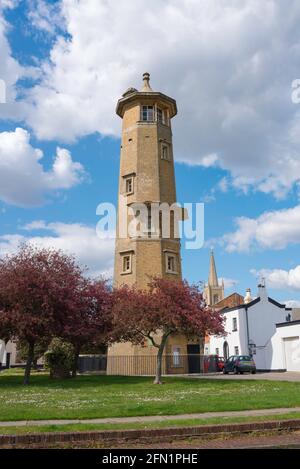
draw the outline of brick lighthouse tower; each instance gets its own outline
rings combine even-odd
[[[149,83],[150,77],[148,72],[143,74],[143,86],[140,92],[132,87],[126,91],[118,102],[116,112],[123,120],[120,166],[119,193],[118,227],[123,223],[122,236],[118,232],[116,243],[114,280],[116,285],[127,284],[134,284],[139,288],[146,288],[151,276],[162,276],[181,277],[180,239],[174,237],[173,215],[171,211],[170,236],[163,237],[159,217],[156,234],[151,205],[166,203],[171,205],[176,203],[176,196],[172,140],[171,119],[178,113],[175,100],[159,92],[153,91]],[[139,208],[139,204],[143,204],[143,209],[149,211],[144,218],[144,222],[138,235],[128,233],[129,214],[127,219],[123,216],[124,208],[134,206]]]
[[[122,118],[122,134],[120,164],[118,219],[115,252],[114,282],[117,287],[123,284],[134,285],[141,289],[146,288],[152,276],[175,278],[181,278],[180,240],[176,228],[178,218],[171,209],[169,221],[169,233],[165,237],[164,224],[161,210],[154,222],[152,206],[162,204],[176,207],[176,197],[171,120],[177,113],[176,101],[161,92],[153,91],[149,83],[150,77],[149,73],[144,73],[142,89],[129,88],[117,102],[116,114]],[[137,370],[133,370],[135,360],[130,360],[130,366],[119,360],[120,356],[128,358],[134,356],[156,355],[156,350],[150,343],[143,346],[136,346],[129,343],[117,343],[108,349],[108,374],[136,374]],[[172,347],[182,348],[181,353],[186,353],[187,346],[185,337],[170,336],[166,347],[167,353],[172,353]],[[143,211],[144,217],[139,224],[139,234],[131,233],[129,228],[130,222],[136,222],[137,213]],[[128,209],[141,206],[142,208],[128,215]],[[148,363],[144,373],[151,372]],[[139,363],[139,374],[143,374]]]

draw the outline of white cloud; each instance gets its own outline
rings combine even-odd
[[[28,5],[29,9],[28,16],[31,26],[43,31],[53,36],[59,29],[63,28],[63,19],[60,10],[61,3],[57,1],[52,3],[46,0],[29,0]]]
[[[30,72],[20,65],[16,59],[12,57],[12,53],[6,36],[9,30],[9,26],[3,16],[3,10],[6,8],[12,8],[15,6],[15,2],[2,0],[0,7],[0,47],[1,55],[0,78],[5,84],[5,100],[1,101],[0,104],[0,119],[14,116],[16,118],[17,111],[17,107],[14,103],[17,94],[16,89],[16,84],[19,79],[27,75]],[[2,102],[5,101],[5,104]]]
[[[217,187],[221,192],[225,193],[227,192],[229,187],[229,183],[228,178],[224,177],[218,182]]]
[[[94,276],[104,275],[108,277],[112,276],[114,253],[114,239],[98,239],[95,227],[92,227],[77,223],[70,224],[58,222],[51,223],[47,223],[41,220],[30,223],[22,228],[26,231],[26,235],[18,234],[8,234],[0,236],[0,256],[16,251],[21,242],[26,242],[41,247],[45,247],[59,249],[69,254],[74,254],[80,263],[84,266],[88,266],[90,274]],[[39,230],[38,235],[33,234],[35,230]]]
[[[237,280],[230,278],[222,278],[220,279],[221,283],[223,280],[225,289],[231,289],[235,287],[239,282]]]
[[[218,155],[216,154],[208,154],[210,155],[205,155],[196,163],[206,168],[217,166],[218,162]],[[186,159],[185,162],[194,166],[195,162],[192,158],[191,160]]]
[[[0,200],[9,203],[21,206],[31,206],[41,204],[46,194],[61,189],[68,189],[81,182],[84,175],[84,170],[81,164],[73,161],[69,151],[58,146],[51,171],[45,171],[41,163],[43,156],[43,152],[39,149],[33,147],[30,143],[30,136],[28,132],[21,128],[16,128],[15,131],[0,133]]]
[[[3,9],[12,9],[16,7],[20,2],[20,0],[0,0],[0,10]]]
[[[286,248],[290,244],[299,244],[300,240],[300,205],[292,208],[264,213],[257,218],[238,217],[235,221],[237,228],[234,232],[225,234],[222,238],[214,241],[223,245],[228,252],[249,252],[250,250],[258,248],[263,249],[275,249],[277,250]]]
[[[283,302],[288,308],[300,308],[300,301],[296,300],[288,300]]]
[[[300,264],[293,269],[288,270],[278,269],[262,269],[258,271],[254,270],[251,271],[252,274],[261,278],[263,277],[266,279],[266,283],[268,287],[276,289],[280,289],[284,290],[284,289],[296,291],[300,291]]]
[[[22,111],[39,138],[69,141],[94,132],[115,136],[120,134],[120,123],[114,112],[116,101],[124,90],[133,85],[139,87],[140,75],[146,70],[151,71],[153,88],[174,96],[178,100],[179,116],[173,121],[177,160],[208,166],[216,164],[231,173],[233,185],[246,191],[249,187],[281,197],[300,179],[299,138],[300,107],[291,102],[291,82],[299,76],[300,42],[300,3],[296,0],[287,2],[251,0],[242,1],[204,0],[138,0],[111,2],[100,0],[61,0],[61,20],[65,24],[67,35],[58,35],[48,59],[42,63],[42,80],[29,91]],[[48,18],[48,11],[40,9],[39,20]],[[46,23],[36,21],[35,25],[45,30],[50,26]]]

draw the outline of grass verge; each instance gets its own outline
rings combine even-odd
[[[46,373],[33,373],[30,386],[22,386],[22,374],[14,370],[0,373],[0,421],[63,419],[78,419],[157,415],[168,415],[260,409],[291,407],[300,406],[300,382],[249,380],[232,380],[194,379],[175,377],[164,378],[164,386],[152,385],[152,377],[98,376],[80,376],[76,379],[60,380],[51,380]]]

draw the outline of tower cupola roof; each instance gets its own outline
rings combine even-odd
[[[172,98],[162,93],[153,90],[150,85],[150,75],[147,71],[143,75],[143,85],[141,91],[139,91],[135,88],[129,87],[118,101],[117,105],[116,110],[117,115],[123,118],[124,113],[128,106],[143,102],[142,103],[146,104],[153,105],[152,102],[156,103],[164,108],[167,108],[169,113],[169,118],[173,118],[177,113],[177,108],[176,101]]]
[[[146,71],[143,75],[143,86],[141,90],[143,92],[153,92],[153,91],[150,85],[150,74],[147,72]]]

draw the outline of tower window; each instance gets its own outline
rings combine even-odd
[[[167,253],[166,256],[166,272],[169,273],[177,273],[177,268],[176,255]]]
[[[132,194],[133,192],[133,177],[128,177],[125,182],[126,186],[125,191],[126,189],[126,194]]]
[[[154,121],[154,107],[152,106],[142,106],[142,121]]]
[[[134,185],[135,173],[129,173],[122,176],[123,180],[122,183],[122,187],[121,191],[127,195],[133,194],[134,192]]]
[[[165,114],[163,110],[159,108],[157,108],[157,122],[161,124],[165,124]]]
[[[122,256],[122,273],[131,273],[132,271],[132,258],[131,254],[127,254]]]
[[[233,318],[232,321],[232,331],[237,331],[237,318]]]
[[[168,160],[170,160],[169,151],[169,146],[166,144],[162,144],[161,149],[161,159]]]

